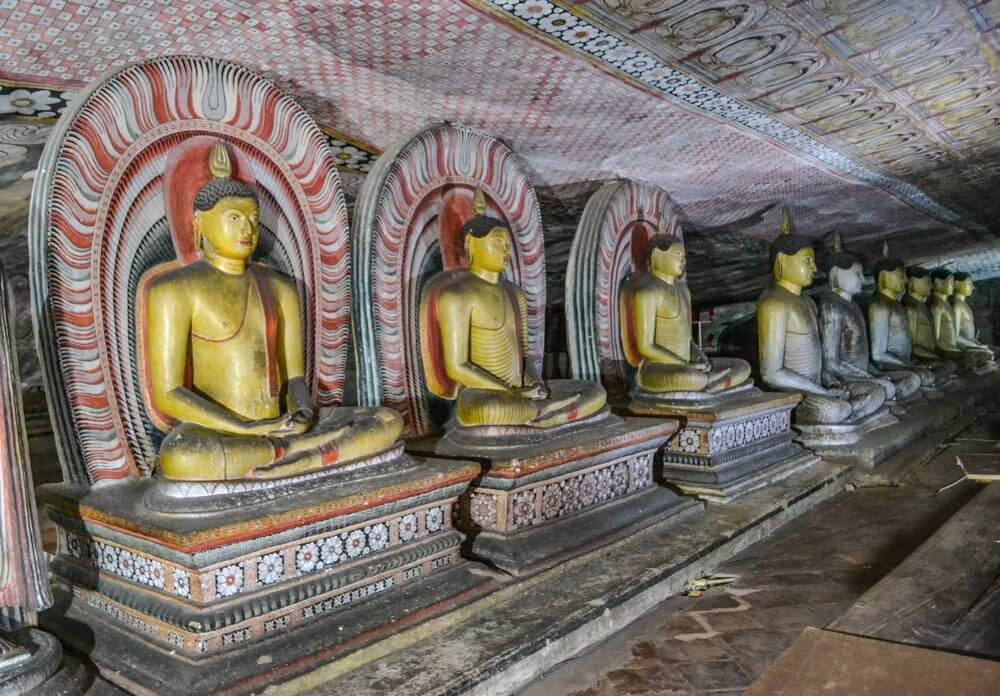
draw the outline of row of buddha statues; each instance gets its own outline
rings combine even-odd
[[[315,409],[305,384],[300,310],[292,283],[252,258],[260,236],[257,193],[229,177],[228,151],[220,142],[212,153],[212,180],[196,194],[193,229],[202,252],[199,261],[179,268],[154,268],[147,272],[143,346],[151,408],[173,422],[160,451],[159,469],[166,478],[186,480],[287,477],[388,449],[402,433],[402,419],[389,409]],[[865,281],[860,260],[837,246],[830,260],[829,287],[816,302],[802,291],[812,283],[817,269],[812,241],[793,232],[786,212],[781,233],[770,247],[774,284],[761,295],[757,309],[761,380],[770,389],[803,393],[795,418],[800,424],[837,424],[865,418],[888,401],[909,399],[922,387],[939,385],[957,370],[983,366],[994,361],[991,349],[977,341],[968,298],[973,288],[969,275],[910,267],[886,255],[875,265],[876,288],[866,318],[854,299]],[[607,407],[601,385],[577,380],[542,380],[527,352],[526,300],[522,289],[503,276],[510,257],[511,233],[504,221],[487,216],[480,191],[473,216],[460,230],[468,267],[446,271],[427,283],[421,304],[421,342],[440,362],[440,370],[427,369],[429,390],[454,402],[455,427],[517,426],[544,430],[587,419]],[[738,358],[709,358],[691,337],[691,298],[685,282],[686,264],[684,241],[661,230],[648,243],[647,267],[632,274],[622,287],[620,301],[625,353],[635,368],[635,394],[649,398],[683,392],[723,393],[748,381],[752,365]]]

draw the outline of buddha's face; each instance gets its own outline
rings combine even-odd
[[[850,268],[846,268],[835,267],[831,269],[830,276],[831,285],[848,295],[853,296],[859,293],[863,286],[864,280],[862,267],[860,263],[854,263]]]
[[[954,291],[956,295],[959,295],[964,298],[970,297],[974,290],[974,285],[971,278],[967,278],[960,281],[955,281]]]
[[[656,275],[669,277],[675,279],[682,277],[686,270],[686,256],[684,244],[674,243],[668,249],[654,248],[650,256],[650,270]]]
[[[933,288],[935,294],[948,297],[954,293],[954,277],[949,275],[943,278],[937,278],[933,280]]]
[[[222,199],[212,208],[206,211],[196,211],[194,222],[196,232],[200,235],[207,250],[212,251],[225,258],[241,260],[245,260],[252,256],[257,246],[259,235],[259,208],[252,198],[227,197]]]
[[[926,275],[921,277],[913,277],[909,278],[909,292],[914,296],[922,299],[928,297],[930,293],[930,281],[929,276]]]
[[[466,253],[472,267],[498,273],[503,272],[506,268],[510,252],[510,236],[508,230],[502,227],[494,227],[486,235],[479,237],[467,235],[465,241]]]
[[[800,287],[807,287],[812,284],[817,269],[814,251],[811,247],[806,247],[791,255],[779,253],[775,262],[774,273],[777,279],[787,281]]]
[[[879,288],[892,295],[898,297],[906,290],[906,276],[903,268],[900,267],[893,270],[888,270],[882,271],[879,275],[878,282]]]

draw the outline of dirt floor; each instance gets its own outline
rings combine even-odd
[[[912,552],[980,489],[966,481],[941,493],[937,490],[961,477],[955,463],[955,454],[988,451],[1000,433],[1000,419],[985,417],[948,443],[943,443],[935,456],[911,470],[902,486],[857,489],[843,492],[727,562],[717,573],[740,576],[733,584],[710,590],[698,598],[679,595],[585,654],[564,663],[521,691],[518,696],[664,696],[668,694],[741,694],[808,626],[823,627],[841,615],[868,589]]]

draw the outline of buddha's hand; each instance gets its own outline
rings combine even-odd
[[[549,395],[549,390],[543,383],[539,382],[534,384],[522,387],[515,390],[515,393],[523,398],[534,400],[540,400],[547,399]]]
[[[295,419],[295,414],[285,414],[274,419],[269,419],[248,423],[244,434],[254,436],[279,436],[305,433],[309,427],[309,423],[304,423]]]
[[[850,392],[846,389],[837,388],[827,389],[827,395],[834,398],[844,400],[850,400]]]

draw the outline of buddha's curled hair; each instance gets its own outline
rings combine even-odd
[[[509,229],[508,224],[501,220],[484,215],[475,215],[460,228],[460,238],[464,240],[468,236],[479,238],[487,236],[491,230],[498,227],[505,229]]]
[[[918,266],[910,266],[906,268],[906,274],[908,278],[922,278],[927,276],[929,272],[925,268]]]
[[[952,272],[947,269],[938,267],[934,269],[931,273],[931,277],[932,281],[943,280],[950,276],[954,277],[953,276]]]
[[[206,211],[212,209],[220,201],[225,198],[248,198],[259,204],[259,200],[256,191],[247,185],[235,180],[226,178],[215,178],[200,189],[194,198],[194,209],[198,211]]]
[[[664,233],[658,233],[649,238],[646,249],[646,257],[648,261],[655,250],[667,251],[675,244],[684,244],[684,240],[675,235]]]
[[[793,233],[779,235],[771,244],[769,248],[771,265],[773,266],[779,254],[791,256],[806,248],[813,248],[812,242],[808,237]]]

